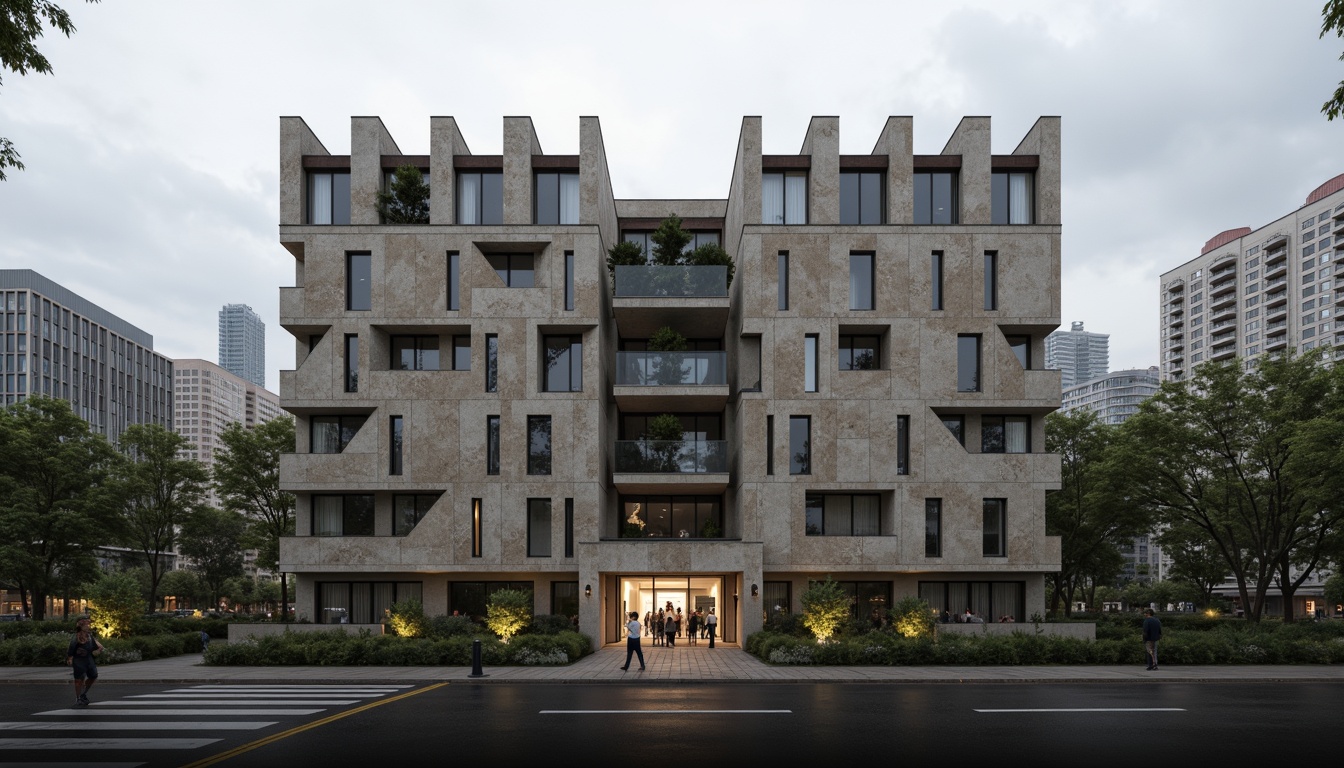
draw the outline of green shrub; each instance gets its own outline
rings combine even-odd
[[[841,586],[829,577],[824,581],[810,581],[807,588],[802,592],[800,599],[803,609],[803,624],[812,632],[819,642],[827,642],[849,620],[850,602],[849,597]]]
[[[533,617],[530,633],[541,635],[553,635],[573,630],[573,621],[568,617],[557,614],[546,614]]]
[[[131,634],[132,626],[136,619],[144,615],[146,604],[141,592],[140,583],[131,572],[105,574],[85,590],[90,604],[90,614],[92,629],[98,637],[123,637]]]
[[[571,631],[547,635],[520,635],[507,645],[492,637],[475,637],[460,633],[444,637],[408,638],[389,635],[380,636],[365,632],[355,636],[336,629],[330,632],[292,633],[251,639],[226,645],[213,645],[205,652],[206,665],[277,666],[301,665],[314,666],[470,666],[474,640],[481,640],[483,664],[492,666],[566,664],[592,652],[592,643],[587,637]]]
[[[900,636],[910,638],[931,636],[934,631],[935,624],[933,611],[925,600],[912,596],[908,596],[897,602],[890,610],[891,628]]]
[[[502,589],[490,595],[487,605],[486,625],[506,643],[531,623],[532,613],[532,595],[525,590]]]
[[[483,628],[478,625],[467,616],[437,616],[428,619],[426,627],[426,636],[435,639],[445,639],[456,636],[474,636],[483,632]]]
[[[390,625],[394,634],[403,637],[423,637],[426,633],[426,619],[422,604],[418,599],[408,598],[408,599],[396,602],[390,607]]]

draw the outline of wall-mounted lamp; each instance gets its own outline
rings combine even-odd
[[[753,583],[751,586],[751,596],[754,598],[759,596],[759,588],[757,584]]]
[[[591,584],[586,584],[584,591],[585,597],[590,598],[592,594],[592,589]]]

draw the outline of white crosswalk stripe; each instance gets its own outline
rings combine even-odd
[[[0,722],[0,730],[32,730],[49,731],[72,730],[85,731],[108,730],[124,731],[135,730],[254,730],[274,725],[278,721],[225,721],[201,722],[189,721],[167,722],[162,721],[140,722],[128,722],[124,721],[110,722],[50,721],[46,722]]]
[[[63,750],[82,749],[120,750],[127,749],[195,749],[220,741],[218,739],[155,738],[0,738],[0,749],[59,749]]]
[[[168,704],[179,706],[218,706],[222,705],[253,706],[307,706],[330,705],[346,705],[358,703],[359,699],[347,699],[325,700],[320,699],[304,700],[257,700],[253,699],[239,700],[224,698],[210,698],[206,699],[189,699],[165,701],[135,701],[121,700],[96,702],[91,706],[98,707],[144,706],[161,706]]]

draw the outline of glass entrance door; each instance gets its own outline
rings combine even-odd
[[[639,576],[619,578],[618,591],[621,608],[611,620],[618,631],[614,633],[614,637],[623,637],[621,630],[627,620],[625,616],[632,611],[637,612],[641,622],[646,624],[645,619],[656,615],[660,608],[667,610],[669,603],[674,614],[680,608],[684,624],[691,611],[700,611],[702,616],[707,616],[712,608],[719,617],[720,634],[725,629],[724,596],[729,594],[724,577],[718,576]]]

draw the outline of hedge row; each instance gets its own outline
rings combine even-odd
[[[168,635],[184,633],[198,634],[204,630],[213,638],[226,638],[229,621],[210,618],[162,618],[145,616],[137,619],[131,625],[131,636],[158,635]],[[72,635],[75,630],[75,617],[66,619],[35,621],[7,622],[0,624],[0,640],[10,639],[34,635],[44,635],[63,632]]]
[[[536,666],[568,664],[592,652],[592,643],[586,636],[570,631],[544,635],[537,634],[517,636],[507,646],[494,637],[457,633],[442,637],[406,638],[363,632],[354,636],[339,629],[328,632],[292,632],[227,644],[211,645],[205,655],[205,665],[229,666],[470,666],[473,640],[482,640],[482,664],[493,666]]]
[[[198,632],[188,633],[147,635],[127,638],[99,638],[105,650],[97,659],[98,665],[103,665],[163,658],[201,651],[201,643]],[[52,666],[64,664],[72,633],[65,630],[43,634],[26,634],[0,641],[0,666]]]

